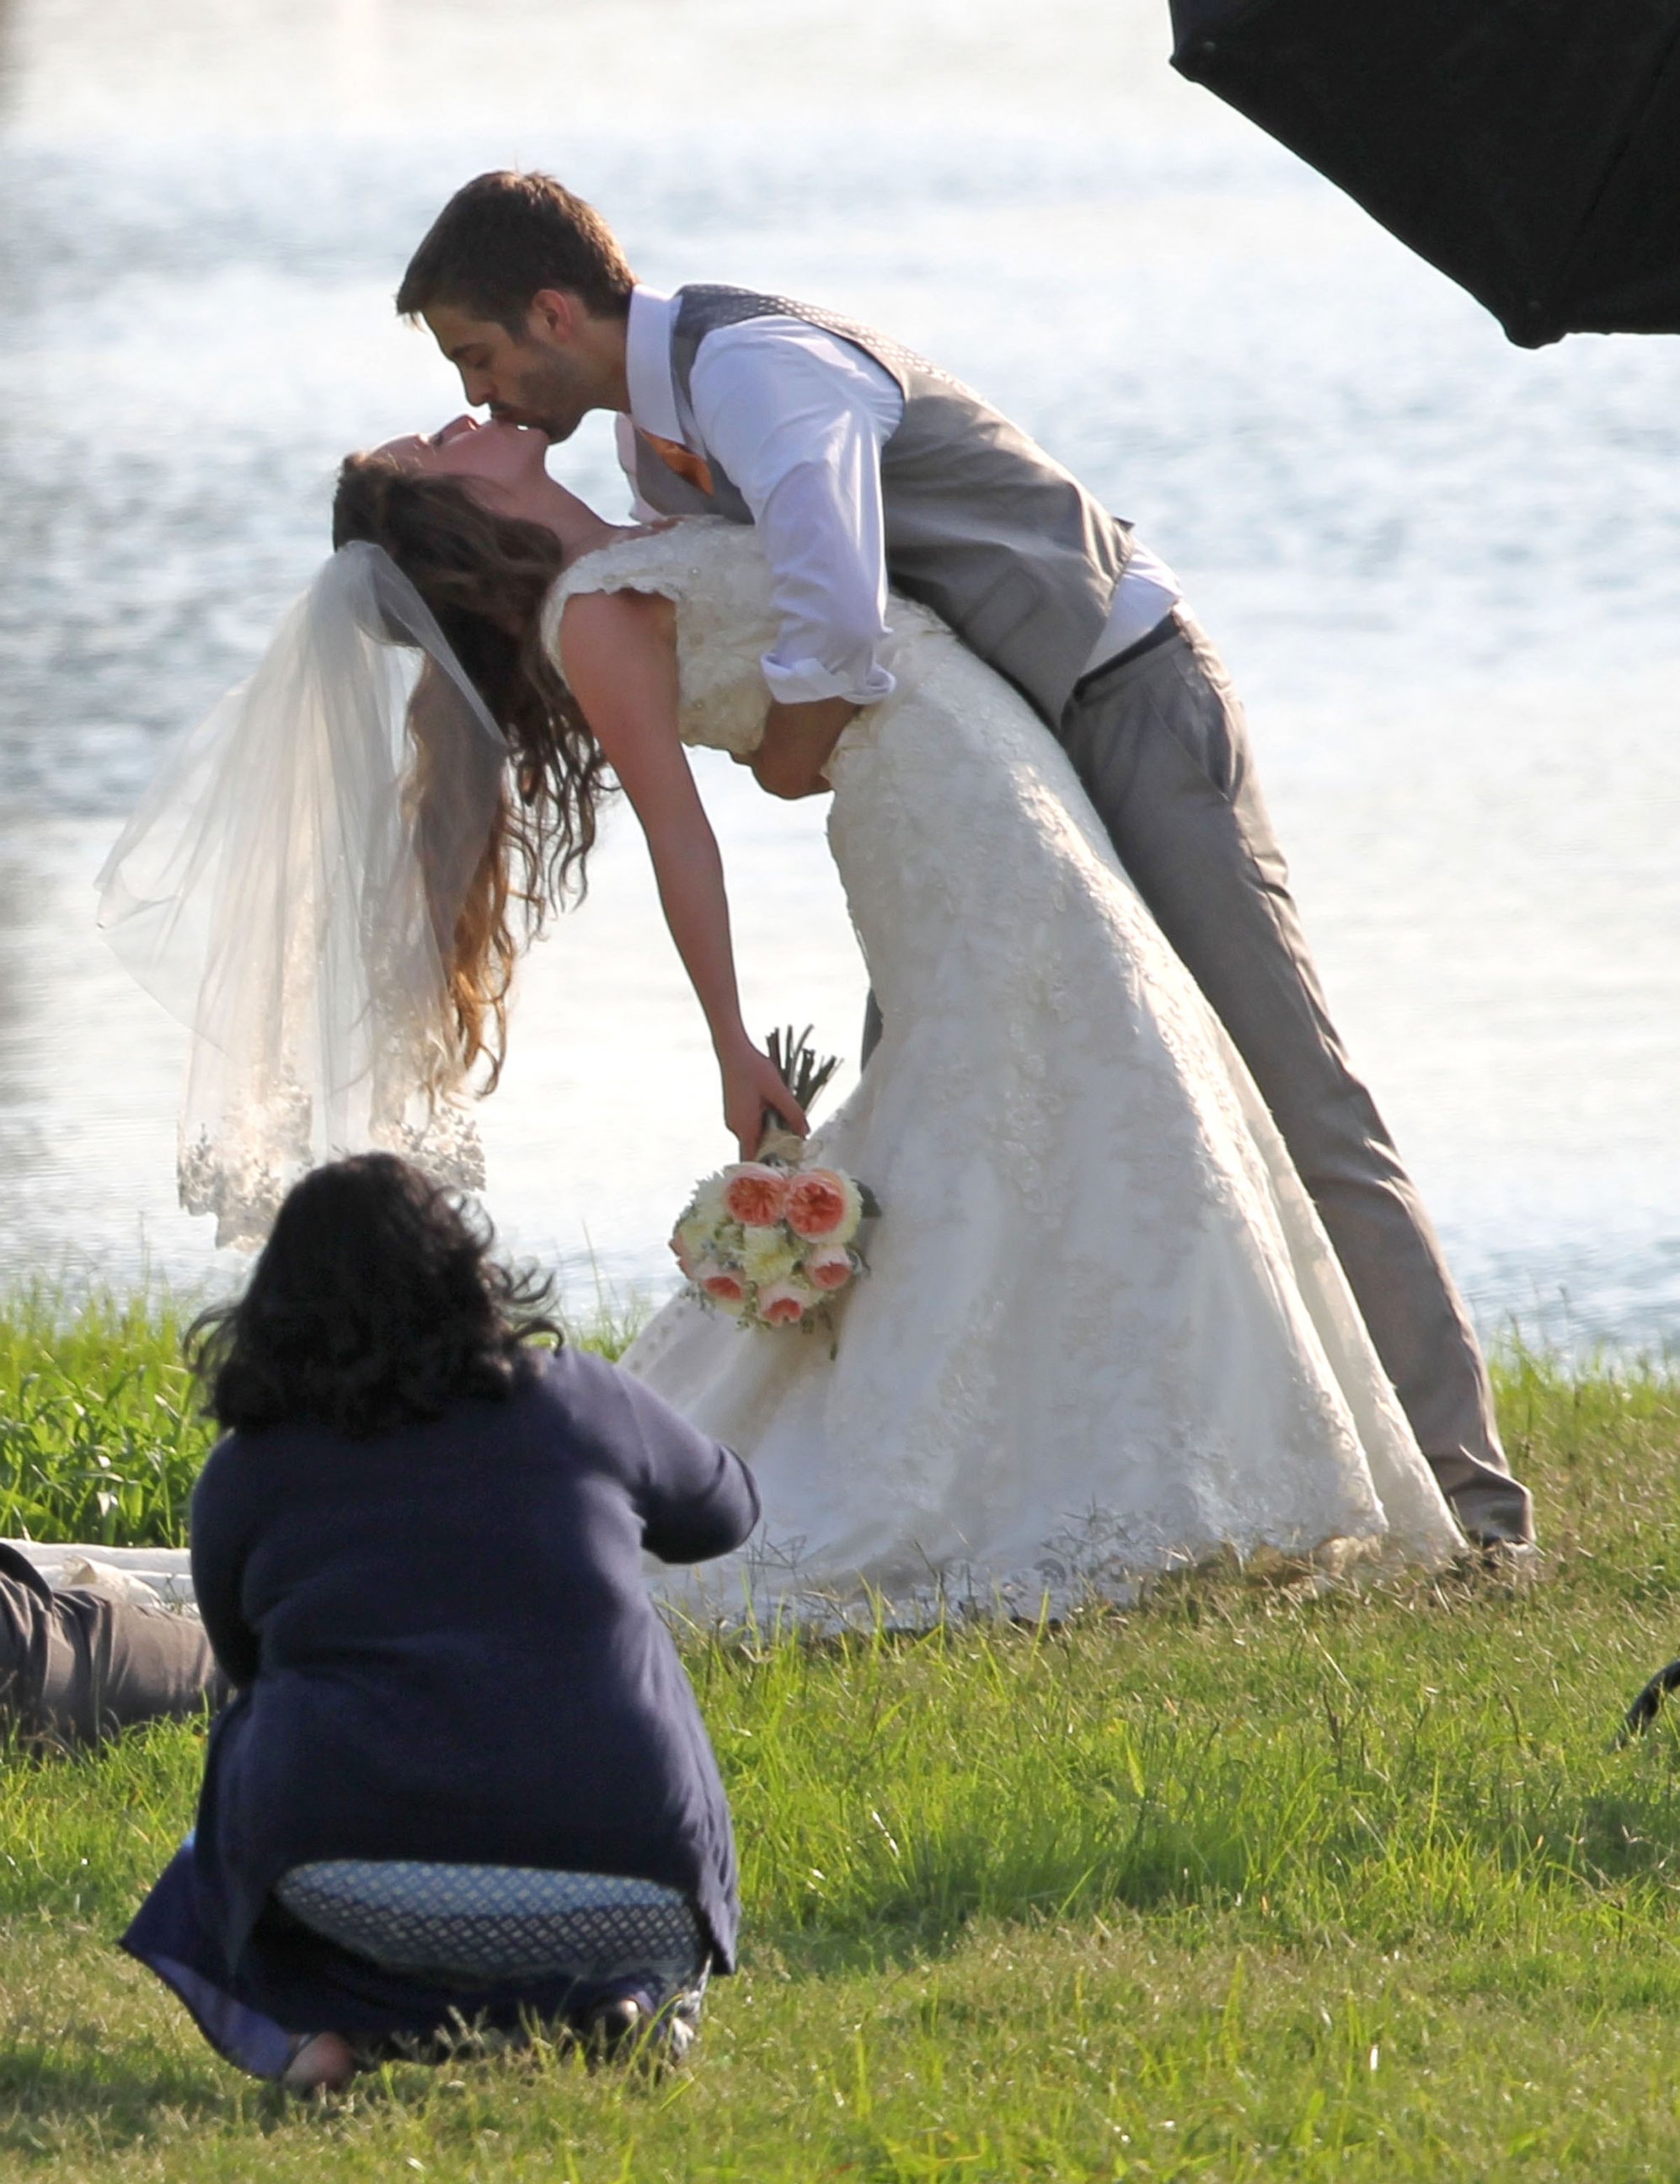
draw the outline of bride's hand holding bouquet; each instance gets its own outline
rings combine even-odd
[[[774,1060],[757,1048],[743,1031],[738,1044],[717,1054],[722,1082],[725,1122],[736,1139],[743,1162],[755,1159],[766,1133],[786,1133],[798,1139],[809,1135],[809,1125],[804,1107],[790,1090]]]
[[[790,1031],[771,1034],[767,1056],[747,1044],[734,1081],[725,1062],[726,1111],[744,1157],[698,1184],[675,1226],[670,1248],[696,1296],[748,1324],[769,1328],[827,1323],[828,1308],[867,1267],[855,1240],[862,1221],[879,1212],[870,1190],[839,1169],[804,1162],[806,1111],[838,1066],[835,1057],[819,1061],[804,1036]],[[761,1102],[751,1121],[735,1121],[738,1103],[751,1089]]]

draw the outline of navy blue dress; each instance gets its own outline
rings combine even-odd
[[[213,1451],[192,1497],[192,1561],[199,1606],[218,1660],[238,1691],[212,1731],[195,1835],[148,1897],[122,1943],[176,1987],[215,2046],[265,2075],[283,2064],[283,2035],[331,2029],[365,2042],[436,2031],[460,2001],[341,1952],[289,1921],[270,1892],[291,1866],[344,1858],[475,1863],[619,1875],[681,1889],[696,1906],[718,1970],[732,1970],[739,1914],[735,1858],[726,1797],[690,1683],[641,1574],[643,1549],[670,1563],[697,1562],[737,1548],[758,1521],[758,1497],[747,1468],[631,1376],[592,1354],[531,1351],[506,1401],[465,1400],[439,1419],[360,1441],[306,1424],[227,1436]],[[494,2024],[554,2014],[565,1996],[531,1986],[474,1992],[471,2014]]]

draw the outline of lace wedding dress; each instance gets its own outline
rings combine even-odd
[[[878,1597],[894,1620],[943,1604],[1060,1613],[1093,1596],[1125,1601],[1149,1575],[1225,1557],[1343,1563],[1370,1555],[1438,1565],[1464,1545],[1387,1382],[1328,1243],[1243,1066],[1131,887],[1066,759],[1027,705],[920,605],[892,601],[893,696],[853,720],[832,759],[829,838],[886,1028],[854,1092],[815,1135],[824,1156],[871,1184],[883,1212],[865,1236],[871,1270],[839,1306],[835,1346],[820,1332],[750,1329],[683,1296],[659,1312],[624,1361],[677,1407],[751,1462],[764,1502],[764,1524],[748,1552],[699,1572],[665,1574],[665,1592],[703,1612],[844,1620]],[[776,633],[767,570],[752,530],[709,518],[619,540],[579,561],[554,590],[545,623],[552,643],[568,596],[627,588],[675,601],[685,741],[746,752],[759,734],[765,703],[759,659]]]

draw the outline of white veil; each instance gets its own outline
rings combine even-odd
[[[290,1184],[319,1162],[375,1147],[403,1153],[442,1180],[471,1189],[483,1181],[477,1134],[463,1106],[442,956],[487,844],[503,789],[508,746],[419,593],[380,547],[355,542],[336,553],[292,609],[253,678],[227,695],[164,766],[100,872],[98,922],[122,962],[194,1033],[177,1156],[181,1204],[215,1216],[217,1244],[260,1245]]]

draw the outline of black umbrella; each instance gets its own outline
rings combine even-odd
[[[1535,348],[1571,332],[1680,332],[1680,0],[1171,0],[1177,69],[1226,99],[1343,188],[1404,242],[1468,289],[1499,319],[1512,342]]]

